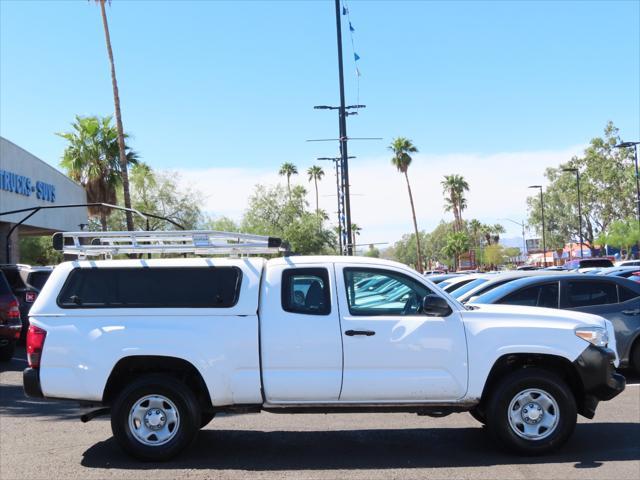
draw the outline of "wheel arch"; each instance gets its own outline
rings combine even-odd
[[[558,355],[533,353],[509,353],[498,358],[494,363],[489,373],[483,389],[480,401],[480,407],[482,410],[485,403],[500,381],[507,375],[517,370],[525,368],[533,368],[545,370],[558,376],[567,383],[573,394],[578,408],[578,412],[584,415],[586,412],[584,386],[577,370],[574,364],[566,358]]]
[[[110,405],[125,386],[134,379],[146,374],[167,374],[183,382],[196,396],[203,411],[212,410],[211,394],[200,372],[191,362],[178,357],[151,355],[134,355],[121,358],[114,366],[110,373],[103,392],[102,400],[104,404]]]

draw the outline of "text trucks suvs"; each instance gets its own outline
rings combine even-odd
[[[615,372],[616,354],[611,325],[600,317],[573,312],[501,305],[487,305],[472,309],[464,307],[415,271],[402,264],[373,258],[288,256],[267,260],[260,258],[192,258],[72,261],[57,266],[31,310],[27,349],[29,366],[24,373],[24,387],[28,396],[73,399],[110,410],[113,434],[124,450],[142,460],[167,460],[183,450],[218,412],[248,412],[309,413],[397,411],[439,416],[467,410],[505,446],[524,454],[546,453],[565,442],[573,431],[578,413],[592,419],[599,401],[612,399],[625,388],[625,378]],[[203,244],[207,232],[179,232],[191,236],[197,252],[207,251]],[[99,241],[117,253],[136,251],[114,246],[108,239]],[[278,239],[257,236],[271,249],[279,245]]]

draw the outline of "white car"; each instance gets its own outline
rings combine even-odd
[[[264,411],[281,413],[406,412],[438,416],[466,410],[488,427],[488,431],[503,444],[519,453],[537,454],[554,450],[571,436],[578,413],[592,419],[599,401],[613,398],[625,388],[625,378],[615,372],[616,352],[610,348],[610,325],[601,317],[568,311],[498,305],[466,308],[406,265],[374,258],[335,256],[286,256],[278,258],[185,258],[71,261],[57,266],[31,310],[27,349],[29,366],[23,374],[25,392],[32,397],[73,399],[101,408],[84,417],[86,421],[100,413],[110,413],[113,435],[125,451],[142,460],[169,460],[189,445],[198,431],[220,412],[247,413]],[[112,232],[86,246],[77,240],[88,232],[75,234],[69,251],[81,254],[184,251],[191,234],[194,253],[217,253],[216,232],[181,232],[175,251],[168,247],[166,237],[157,243],[143,240],[160,234],[142,232],[122,248],[130,232]],[[247,236],[238,236],[239,240],[221,251],[256,253]],[[264,238],[265,252],[279,245],[279,240]]]

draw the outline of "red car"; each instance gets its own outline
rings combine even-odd
[[[18,301],[11,289],[3,273],[0,270],[0,361],[9,361],[13,356],[16,342],[20,337],[22,326]]]

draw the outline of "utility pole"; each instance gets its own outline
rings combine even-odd
[[[546,247],[545,228],[544,206],[543,193],[543,189],[541,185],[534,185],[527,187],[534,189],[539,189],[540,195],[541,211],[542,229],[543,251],[543,264],[546,268],[546,257],[547,251]]]
[[[337,209],[338,223],[339,251],[342,256],[344,254],[346,243],[343,238],[343,231],[344,217],[344,198],[342,186],[342,178],[341,157],[318,157],[317,160],[324,161],[332,161],[335,163],[336,185],[337,189],[336,191],[338,211]],[[350,156],[347,158],[351,159],[356,158],[355,156]]]
[[[351,240],[352,236],[351,225],[350,192],[348,160],[347,135],[346,124],[346,112],[344,86],[343,56],[341,22],[340,0],[335,0],[335,10],[337,38],[339,79],[340,95],[339,126],[340,148],[342,173],[345,210],[346,236],[348,240],[347,249],[347,255],[353,255],[353,246]]]

